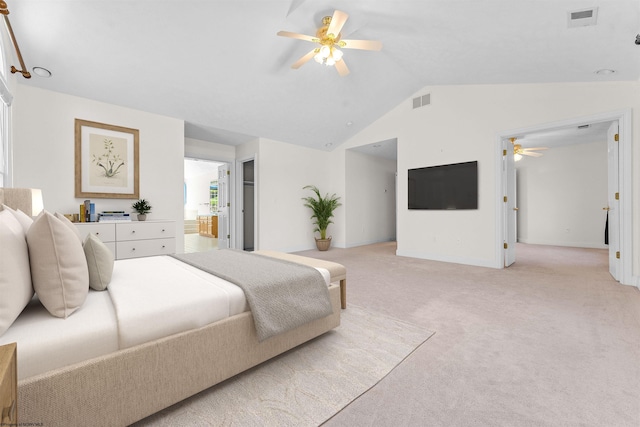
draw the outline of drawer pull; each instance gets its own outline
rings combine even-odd
[[[98,232],[96,232],[95,235],[97,236],[101,233]]]
[[[133,249],[132,247],[132,251],[135,251],[136,250],[135,246]]]
[[[165,232],[165,229],[162,229],[162,232]]]
[[[132,234],[135,234],[136,231],[134,230],[132,230]]]

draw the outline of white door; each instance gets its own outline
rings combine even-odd
[[[221,249],[229,248],[230,236],[229,211],[230,207],[229,196],[230,192],[229,187],[229,165],[225,164],[218,167],[218,248]]]
[[[609,127],[607,135],[608,155],[608,206],[604,209],[608,211],[608,233],[609,255],[609,271],[615,280],[620,281],[620,261],[619,257],[620,245],[620,223],[619,225],[620,215],[619,205],[618,158],[619,149],[618,144],[618,122],[616,121]]]
[[[506,139],[502,143],[503,149],[503,211],[504,225],[505,229],[503,233],[504,239],[504,267],[508,267],[515,262],[516,256],[515,252],[516,236],[516,176],[513,152],[513,145],[510,140]]]

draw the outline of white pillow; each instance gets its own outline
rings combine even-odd
[[[82,244],[83,240],[81,234],[78,228],[67,218],[62,214],[55,212],[54,216],[59,219],[69,228],[75,233]]]
[[[20,210],[15,210],[10,207],[3,204],[2,206],[3,210],[9,211],[18,221],[23,229],[24,234],[26,234],[33,221],[31,217]]]
[[[89,275],[89,287],[97,291],[102,291],[106,289],[111,280],[114,266],[114,256],[112,252],[98,237],[90,232],[87,236],[83,245],[84,251],[86,257]]]
[[[34,221],[27,233],[27,241],[29,252],[31,268],[31,275],[35,292],[46,309],[54,316],[66,318],[83,304],[87,296],[89,288],[89,279],[87,263],[81,242],[70,228],[61,221],[47,211],[43,211]]]
[[[0,211],[0,330],[0,336],[8,329],[32,298],[33,292],[29,267],[29,256],[26,242],[21,224],[8,210]]]

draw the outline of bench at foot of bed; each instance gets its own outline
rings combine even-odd
[[[340,283],[340,288],[341,308],[346,310],[346,268],[342,265],[334,262],[313,258],[276,251],[264,250],[259,250],[254,253],[290,261],[318,268],[324,268],[329,271],[331,279],[330,278],[331,283],[338,282]]]

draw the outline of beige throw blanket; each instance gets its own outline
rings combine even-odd
[[[171,255],[181,261],[236,284],[243,290],[252,313],[259,341],[295,328],[311,321],[325,317],[333,313],[327,286],[321,273],[314,268],[291,262],[233,249],[224,249],[205,252]]]

